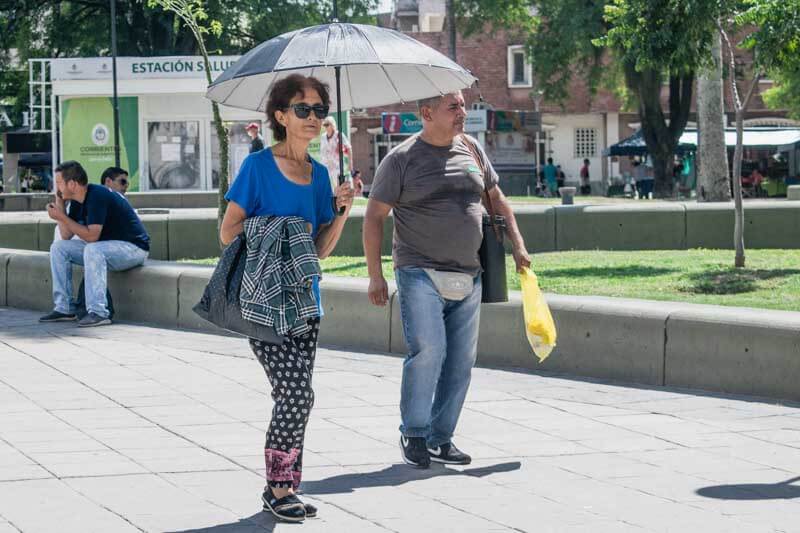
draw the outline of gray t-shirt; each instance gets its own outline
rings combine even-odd
[[[480,271],[479,250],[482,238],[482,214],[481,195],[484,188],[484,177],[471,152],[460,137],[456,138],[451,146],[439,147],[426,143],[419,135],[415,135],[391,151],[379,164],[369,197],[393,206],[394,219],[393,256],[395,268],[418,267],[469,273],[475,275]],[[498,177],[478,141],[471,140],[490,175],[485,180],[487,189],[492,189],[498,182]]]

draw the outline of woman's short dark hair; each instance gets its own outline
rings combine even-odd
[[[69,160],[63,162],[55,168],[54,173],[60,173],[64,182],[74,181],[83,186],[88,185],[88,176],[81,164],[73,160]]]
[[[286,128],[277,121],[275,117],[275,112],[279,110],[283,112],[287,110],[290,102],[295,96],[302,95],[305,89],[313,89],[318,93],[322,101],[323,105],[330,106],[330,98],[328,86],[316,78],[312,77],[306,77],[299,74],[293,74],[275,83],[270,93],[266,111],[268,121],[274,137],[275,141],[282,141],[286,139]]]

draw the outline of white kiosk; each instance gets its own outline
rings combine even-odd
[[[117,59],[121,165],[130,171],[131,191],[180,190],[211,190],[217,187],[219,168],[218,146],[213,120],[211,102],[204,97],[207,86],[203,57],[173,56],[169,57],[121,57]],[[84,164],[92,182],[97,182],[103,169],[114,164],[113,141],[112,84],[111,57],[52,59],[50,73],[53,101],[58,116],[57,127],[53,129],[53,147],[59,147],[55,161],[74,159]],[[264,116],[260,113],[220,106],[221,115],[229,129],[230,155],[230,177],[234,178],[244,158],[248,155],[250,140],[245,130],[247,124],[253,121],[263,123]],[[211,57],[212,80],[237,60],[236,56]],[[262,127],[262,134],[268,144],[268,132]]]

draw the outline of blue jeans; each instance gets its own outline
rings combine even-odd
[[[400,405],[402,424],[399,431],[407,437],[424,437],[431,448],[451,441],[471,380],[471,371],[476,359],[481,296],[481,276],[476,276],[472,293],[460,301],[445,300],[441,297],[427,274],[421,268],[402,268],[395,271],[399,294],[404,335],[409,349],[403,368]]]
[[[72,264],[84,265],[84,274],[87,312],[103,317],[108,317],[106,297],[107,283],[107,270],[123,271],[143,264],[149,253],[129,242],[113,240],[89,243],[77,240],[55,240],[50,249],[50,258],[53,286],[54,310],[63,313],[73,313],[72,292]]]

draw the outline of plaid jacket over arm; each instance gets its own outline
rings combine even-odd
[[[314,243],[306,227],[308,222],[299,217],[272,217],[260,216],[246,219],[244,223],[244,231],[247,244],[246,264],[240,294],[240,302],[243,318],[249,321],[273,327],[280,336],[288,334],[295,336],[309,332],[308,319],[320,316],[318,306],[312,290],[313,279],[322,275]]]

